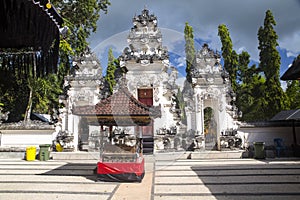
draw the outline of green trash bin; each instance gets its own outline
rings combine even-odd
[[[264,144],[266,143],[262,142],[255,142],[253,143],[254,147],[254,158],[257,159],[265,159],[265,155]]]
[[[48,144],[41,144],[43,145],[39,145],[40,149],[39,154],[39,160],[41,161],[45,161],[49,160],[50,154],[50,146],[52,145]]]

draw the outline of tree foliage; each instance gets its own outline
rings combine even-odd
[[[264,84],[264,79],[260,75],[257,70],[256,65],[249,66],[250,60],[250,56],[247,51],[243,51],[242,53],[238,55],[237,81],[237,85],[236,94],[237,95],[236,104],[240,111],[243,113],[242,120],[251,121],[260,119],[258,117],[261,113],[260,109],[263,104],[262,95]]]
[[[286,93],[289,98],[290,102],[290,109],[299,109],[300,107],[300,82],[297,80],[289,80],[291,81],[287,81],[287,86]]]
[[[266,79],[265,86],[264,97],[266,102],[266,108],[267,112],[265,114],[265,118],[268,119],[272,117],[277,113],[284,109],[288,108],[288,104],[287,97],[282,88],[279,77],[280,73],[280,55],[277,49],[278,43],[277,41],[278,37],[276,32],[273,27],[276,26],[276,22],[271,11],[267,9],[264,21],[264,25],[259,28],[258,32],[258,36],[259,44],[258,48],[260,51],[259,55],[260,59],[259,67]]]
[[[210,107],[206,107],[204,110],[204,131],[207,133],[211,127],[214,121],[214,110]]]
[[[25,110],[27,103],[28,102],[23,100],[28,98],[28,91],[27,82],[25,78],[21,78],[15,74],[8,70],[5,70],[1,69],[0,76],[0,102],[4,104],[3,108],[5,112],[6,111],[10,111],[8,121],[19,121],[23,119],[24,117]]]
[[[288,87],[286,93],[282,89],[279,77],[280,75],[280,55],[277,49],[278,45],[277,41],[278,37],[274,28],[276,22],[270,10],[267,10],[263,26],[260,27],[258,31],[258,36],[259,44],[258,48],[260,51],[259,55],[260,61],[259,66],[253,65],[250,66],[250,56],[245,50],[238,55],[233,49],[233,47],[229,32],[226,26],[223,24],[218,27],[218,34],[220,37],[222,44],[222,56],[224,60],[224,67],[230,76],[232,87],[237,94],[236,105],[242,111],[243,115],[241,119],[247,121],[267,120],[269,119],[282,110],[288,109],[291,103],[291,108],[296,108],[299,104],[296,99],[297,99],[298,82],[292,81],[288,82]]]
[[[107,9],[110,4],[109,0],[69,0],[65,1],[57,0],[50,0],[57,9],[62,17],[64,21],[64,25],[68,27],[68,32],[64,40],[69,43],[72,50],[76,55],[78,55],[85,51],[88,46],[87,40],[91,33],[97,31],[97,22],[100,17],[100,12],[101,10],[107,13]]]
[[[44,78],[38,78],[35,83],[36,87],[35,92],[36,95],[33,98],[34,103],[35,101],[34,112],[41,113],[47,113],[52,114],[53,110],[51,109],[59,107],[58,106],[58,104],[57,97],[63,92],[59,84],[58,77],[54,74],[50,74],[46,77]]]
[[[220,37],[220,38],[222,45],[221,49],[222,51],[222,56],[224,60],[224,66],[225,70],[229,73],[229,76],[231,81],[231,85],[234,92],[236,92],[237,86],[236,82],[237,76],[237,65],[238,65],[237,61],[238,57],[237,53],[233,50],[232,40],[231,39],[229,31],[225,24],[221,24],[218,28],[218,34]]]
[[[116,84],[115,76],[115,72],[117,68],[117,62],[113,54],[113,52],[111,48],[110,47],[108,54],[108,63],[105,79],[107,82],[109,86],[110,94],[114,93],[113,92],[113,89]]]
[[[178,104],[179,110],[180,108],[180,113],[181,121],[183,124],[187,124],[186,112],[185,111],[186,104],[184,100],[183,92],[181,91],[180,86],[177,91],[176,97]]]
[[[291,81],[287,81],[287,85],[286,94],[288,97],[289,101],[289,105],[290,105],[289,109],[299,109],[300,107],[300,81],[298,80],[289,80]],[[294,59],[293,63],[297,62],[295,61],[299,59],[300,59],[300,54]]]
[[[184,31],[185,43],[186,62],[186,78],[189,83],[192,83],[191,71],[194,67],[196,64],[196,54],[194,45],[194,41],[193,28],[186,22]]]

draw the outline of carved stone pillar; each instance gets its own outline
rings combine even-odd
[[[196,86],[196,89],[198,89],[198,91],[196,90],[194,97],[195,103],[196,119],[196,135],[200,135],[204,133],[204,126],[203,128],[204,121],[203,114],[204,110],[203,105],[203,99],[201,95],[201,94],[197,93],[199,92],[199,86]]]
[[[192,113],[190,110],[191,109],[186,109],[186,114],[187,120],[186,118],[187,122],[187,130],[191,130],[193,128],[192,125],[192,115],[191,117]]]

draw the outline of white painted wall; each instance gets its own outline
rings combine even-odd
[[[277,138],[282,138],[285,145],[290,147],[293,143],[293,132],[292,127],[246,127],[242,127],[238,129],[238,133],[245,142],[247,142],[251,145],[255,142],[265,142],[265,146],[274,145],[274,139]],[[296,131],[297,141],[299,145],[300,143],[300,127],[296,127]]]
[[[37,146],[37,147],[41,144],[52,144],[52,135],[55,131],[53,128],[48,130],[1,130],[0,137],[0,147],[18,147]],[[255,142],[265,142],[265,146],[274,145],[274,138],[282,138],[286,146],[291,146],[293,143],[293,132],[292,127],[241,127],[238,129],[238,133],[244,141],[249,143],[251,145]],[[300,127],[296,127],[296,131],[297,141],[300,145]],[[92,127],[96,130],[100,127]]]
[[[52,134],[56,131],[53,129],[49,129],[51,130],[1,130],[0,137],[0,147],[21,147],[34,146],[38,147],[41,144],[52,144]]]

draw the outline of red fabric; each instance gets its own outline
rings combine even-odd
[[[139,176],[143,174],[144,172],[144,158],[142,158],[142,159],[136,162],[130,162],[126,163],[118,162],[98,162],[97,165],[97,174],[117,174],[130,173],[134,173]]]

